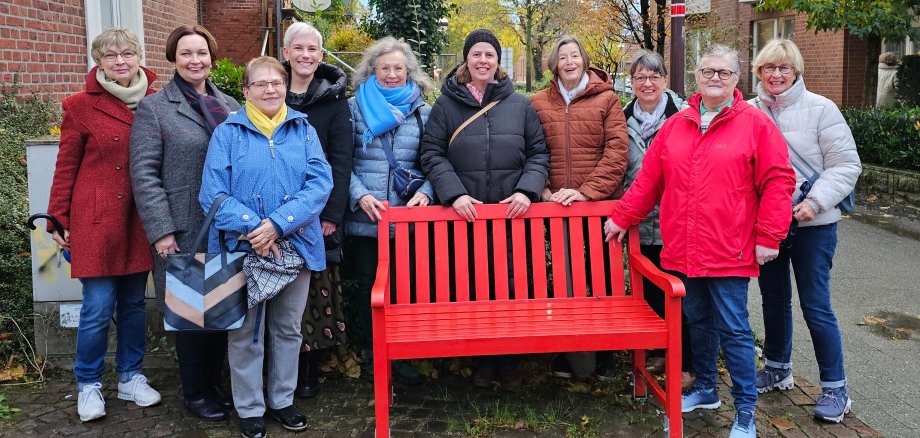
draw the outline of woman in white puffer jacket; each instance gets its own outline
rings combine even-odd
[[[819,369],[822,394],[817,401],[814,416],[821,420],[839,422],[850,409],[851,402],[847,394],[840,330],[830,300],[830,271],[837,242],[837,223],[841,217],[841,210],[836,206],[852,192],[861,171],[861,164],[851,131],[837,106],[830,100],[807,90],[803,79],[804,61],[797,47],[790,40],[773,40],[762,49],[753,63],[753,72],[760,80],[757,97],[750,102],[769,115],[782,131],[790,149],[789,155],[797,174],[797,188],[793,196],[793,226],[777,258],[761,267],[759,282],[762,295],[765,332],[765,367],[757,375],[757,392],[790,389],[794,386],[791,367],[792,332],[792,289],[789,268],[793,268],[801,307],[812,338]],[[813,185],[808,180],[815,173],[820,175]]]

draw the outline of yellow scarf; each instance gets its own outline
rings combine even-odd
[[[266,115],[256,108],[252,102],[247,100],[246,105],[246,114],[250,121],[254,124],[256,128],[266,136],[266,138],[271,139],[274,131],[286,118],[287,112],[287,104],[283,105],[281,109],[270,119]]]

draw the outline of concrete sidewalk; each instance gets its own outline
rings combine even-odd
[[[861,199],[856,212],[838,224],[838,245],[831,276],[832,300],[842,334],[849,393],[853,401],[853,411],[861,419],[888,437],[920,437],[920,320],[920,239],[920,222],[895,212],[882,201],[870,202]],[[793,369],[795,374],[813,382],[819,382],[818,370],[809,333],[794,295],[794,319]],[[749,299],[750,320],[756,335],[763,338],[762,302],[757,283],[753,280]],[[896,327],[898,313],[909,323]]]

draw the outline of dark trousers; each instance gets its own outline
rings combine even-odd
[[[644,277],[643,284],[644,298],[656,313],[663,318],[665,314],[665,297],[664,292],[648,279]],[[692,371],[692,353],[690,331],[686,316],[682,311],[681,319],[682,349],[682,371]],[[657,267],[661,267],[661,245],[641,245],[641,253],[654,263]],[[660,357],[664,353],[660,350],[655,350],[651,355]]]
[[[201,333],[180,331],[175,333],[176,351],[183,394],[185,400],[196,400],[209,394],[213,387],[220,384],[227,351],[227,332],[217,332]]]

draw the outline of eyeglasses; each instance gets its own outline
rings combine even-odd
[[[375,66],[374,69],[386,75],[390,75],[392,73],[396,75],[401,75],[407,70],[405,66],[397,65],[399,66]]]
[[[719,79],[724,80],[728,80],[733,75],[737,73],[731,70],[721,69],[718,70],[710,68],[703,68],[699,70],[703,77],[707,79],[710,79],[717,74]]]
[[[119,56],[124,60],[128,61],[136,57],[136,52],[132,51],[124,51],[120,53],[109,52],[103,55],[103,59],[108,62],[112,62],[116,61]]]
[[[654,75],[650,76],[635,76],[631,79],[638,84],[643,84],[649,80],[653,83],[658,83],[664,78],[659,75]]]
[[[259,91],[265,91],[270,85],[273,89],[277,90],[285,88],[285,83],[281,81],[274,81],[270,82],[263,81],[251,82],[247,87],[254,88]]]
[[[792,66],[785,64],[779,65],[767,64],[762,67],[763,72],[770,74],[774,73],[777,69],[781,74],[789,74],[792,70]]]

